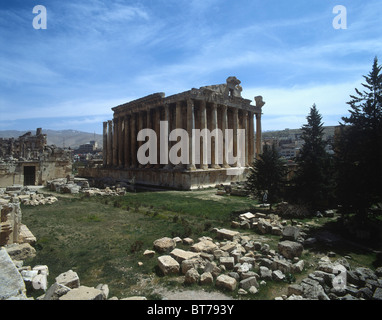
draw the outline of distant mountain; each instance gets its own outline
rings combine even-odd
[[[42,129],[43,134],[47,134],[47,141],[48,145],[55,145],[58,147],[69,147],[73,150],[83,144],[89,143],[91,141],[96,141],[101,148],[104,141],[102,135],[98,134],[84,132],[73,130],[62,130],[58,131],[54,130],[46,130]],[[6,130],[4,131],[0,131],[0,138],[17,138],[29,131]],[[35,130],[30,130],[33,135],[37,134]]]

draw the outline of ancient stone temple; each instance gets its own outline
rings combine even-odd
[[[41,128],[37,128],[35,136],[30,131],[17,138],[0,139],[0,187],[7,187],[15,184],[27,186],[43,185],[49,180],[64,177],[72,173],[72,159],[71,150],[59,148],[53,145],[47,145],[47,135],[43,134]]]
[[[241,96],[241,82],[235,77],[229,77],[225,84],[202,87],[166,97],[164,93],[156,93],[112,108],[114,114],[113,119],[103,123],[103,168],[87,168],[80,172],[81,176],[98,178],[111,177],[118,180],[132,180],[139,184],[159,186],[186,190],[244,180],[248,171],[248,167],[257,155],[261,153],[261,116],[264,103],[261,96],[255,97],[255,105],[251,105],[251,100],[245,99]]]

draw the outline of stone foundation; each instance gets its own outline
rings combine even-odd
[[[184,190],[191,190],[201,188],[213,187],[218,184],[228,184],[232,182],[236,182],[245,181],[249,170],[248,168],[209,169],[207,170],[183,171],[156,169],[151,168],[149,169],[127,169],[123,170],[108,168],[79,168],[78,176],[88,178],[102,179],[103,178],[112,178],[119,181],[124,181],[131,182],[133,179],[135,184],[150,186],[156,186],[173,189]]]

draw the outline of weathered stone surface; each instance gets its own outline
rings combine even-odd
[[[285,260],[274,259],[272,265],[272,270],[279,270],[283,272],[284,273],[290,273],[291,271],[291,263]]]
[[[225,266],[225,268],[229,270],[233,270],[235,262],[233,257],[221,257],[220,260],[220,264]]]
[[[43,300],[57,300],[62,296],[69,292],[71,290],[70,288],[56,282],[47,290],[43,298]]]
[[[194,240],[191,238],[188,237],[183,239],[183,244],[187,245],[191,245],[194,244]]]
[[[259,285],[255,276],[253,276],[240,281],[240,288],[244,288],[243,289],[248,291],[251,288],[249,287],[255,286],[253,287],[259,288]]]
[[[59,300],[104,300],[104,295],[102,291],[91,287],[81,286],[77,288],[71,290],[64,295],[59,298]]]
[[[180,263],[185,260],[189,260],[195,258],[197,258],[200,254],[201,253],[197,253],[176,248],[177,249],[172,250],[170,254],[172,257]]]
[[[109,294],[109,288],[107,284],[100,284],[95,288],[102,291],[103,295],[103,299],[106,300],[108,298]]]
[[[276,281],[280,281],[284,280],[285,276],[282,271],[278,270],[274,270],[276,271],[272,271],[272,279]]]
[[[80,286],[80,280],[77,273],[71,270],[61,274],[57,277],[55,279],[57,283],[63,285],[72,289],[77,288]]]
[[[204,272],[209,272],[211,273],[213,277],[217,277],[222,271],[221,270],[216,264],[215,262],[209,262],[205,265]]]
[[[164,274],[165,275],[171,274],[175,274],[179,273],[180,267],[179,263],[173,258],[171,256],[167,255],[163,256],[158,257],[158,265]]]
[[[27,258],[31,258],[35,256],[36,254],[36,250],[28,243],[18,244],[14,243],[16,244],[12,244],[5,247],[8,253],[12,260],[26,260]]]
[[[284,257],[288,259],[292,259],[295,257],[300,257],[302,253],[303,249],[303,247],[300,243],[287,240],[285,241],[279,242],[278,246],[278,250]]]
[[[185,277],[185,283],[188,284],[194,284],[199,282],[200,278],[200,276],[197,270],[193,268],[192,268],[186,272]]]
[[[0,300],[4,300],[12,298],[17,299],[26,299],[26,291],[25,284],[22,277],[7,252],[4,248],[0,248]]]
[[[287,240],[296,241],[299,236],[300,232],[300,230],[298,227],[294,226],[285,226],[282,232],[282,238],[283,240]]]
[[[143,254],[145,256],[150,258],[154,257],[155,253],[155,251],[151,250],[145,250]]]
[[[217,237],[221,239],[224,239],[233,240],[235,236],[236,236],[240,233],[239,232],[226,229],[218,229],[217,232]]]
[[[260,266],[260,277],[263,279],[272,280],[272,271],[266,267],[264,266]]]
[[[191,246],[191,250],[195,252],[203,252],[212,253],[218,248],[216,244],[209,240],[203,240]]]
[[[372,299],[375,300],[382,300],[382,288],[377,288],[374,293]]]
[[[212,284],[213,282],[213,276],[211,272],[204,272],[200,277],[200,283],[201,285],[205,285]]]
[[[304,260],[301,260],[291,266],[291,272],[294,273],[301,273],[303,271],[305,263],[304,264]]]
[[[215,284],[217,288],[227,289],[228,290],[233,291],[235,290],[237,286],[237,282],[236,279],[226,275],[220,275],[216,280],[216,284]]]
[[[243,218],[244,218],[248,220],[250,220],[256,217],[255,215],[250,212],[249,212],[242,214],[238,217]]]
[[[155,240],[153,244],[155,250],[162,253],[167,252],[172,250],[176,247],[176,243],[173,239],[166,237],[163,238]]]
[[[258,231],[262,234],[268,234],[272,232],[272,225],[271,223],[264,219],[260,218],[257,224]]]

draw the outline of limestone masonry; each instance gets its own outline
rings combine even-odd
[[[255,97],[256,105],[251,105],[251,100],[245,99],[241,96],[241,82],[235,77],[229,77],[225,84],[207,86],[166,97],[164,93],[156,93],[112,108],[114,114],[113,119],[103,123],[103,166],[96,168],[87,168],[79,170],[79,175],[85,177],[101,178],[110,177],[115,179],[133,181],[138,184],[153,185],[186,190],[245,180],[246,174],[256,155],[261,154],[261,120],[262,108],[265,103],[261,96]],[[156,152],[151,154],[147,163],[142,163],[139,158],[139,150],[145,142],[138,139],[138,133],[145,129],[149,129],[155,136]],[[171,131],[176,130],[185,134],[182,141],[178,136],[171,140]],[[170,161],[164,163],[163,159],[167,160],[176,154],[181,160],[176,164]],[[200,141],[193,140],[194,134],[196,130],[202,132]],[[226,132],[232,130],[232,140],[228,140]],[[239,143],[239,131],[242,135],[243,144]],[[214,130],[222,132],[221,136],[213,134]],[[209,137],[201,131],[212,133]],[[256,118],[256,140],[255,137],[255,116]],[[234,161],[229,161],[233,157]]]

